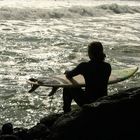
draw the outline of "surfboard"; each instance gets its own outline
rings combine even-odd
[[[84,87],[85,85],[85,81],[82,75],[80,75],[76,76],[71,79],[67,79],[65,75],[64,74],[62,75],[50,76],[46,77],[32,78],[28,79],[27,82],[27,83],[31,84],[31,90],[29,90],[29,92],[33,92],[35,90],[40,86],[52,87],[53,89],[52,88],[52,93],[53,93],[60,87]],[[112,70],[111,75],[109,78],[109,80],[108,84],[114,84],[125,80],[129,78],[135,74],[138,69],[138,67],[134,66],[133,67],[125,68],[116,70]]]

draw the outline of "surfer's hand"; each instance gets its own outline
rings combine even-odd
[[[64,73],[66,76],[69,72],[69,70],[66,70]]]
[[[64,73],[67,79],[71,79],[70,72],[69,70],[66,70],[65,73]]]

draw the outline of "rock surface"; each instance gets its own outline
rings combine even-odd
[[[69,113],[65,114],[53,114],[42,119],[40,121],[38,124],[28,130],[22,129],[17,129],[16,134],[14,130],[13,135],[14,135],[18,136],[21,140],[27,139],[26,140],[30,139],[31,140],[135,140],[140,139],[140,108],[140,88],[136,86],[136,88],[126,90],[118,94],[113,95],[104,97],[91,104],[87,105],[85,105],[81,108],[75,110]]]

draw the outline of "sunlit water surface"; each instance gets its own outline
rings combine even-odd
[[[95,1],[91,0],[85,1],[79,0],[75,2],[74,0],[59,0],[54,1],[48,0],[20,0],[2,0],[0,3],[0,52],[1,56],[0,58],[1,62],[0,69],[0,125],[6,122],[12,122],[16,126],[20,127],[23,126],[29,128],[38,122],[40,118],[54,112],[62,112],[62,89],[59,89],[53,97],[47,97],[51,89],[42,87],[32,93],[28,93],[30,87],[26,82],[27,78],[34,77],[47,76],[51,75],[62,74],[66,69],[70,69],[76,66],[80,62],[88,60],[87,51],[87,45],[92,41],[100,41],[103,43],[107,56],[106,61],[112,64],[112,69],[119,69],[136,65],[139,67],[140,55],[140,1],[117,1],[119,0],[111,1]],[[121,90],[132,87],[139,86],[139,70],[135,76],[123,82],[109,86],[109,95],[114,94]]]

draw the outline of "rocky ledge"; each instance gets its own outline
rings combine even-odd
[[[103,97],[91,104],[86,105],[69,113],[65,114],[52,114],[41,119],[39,123],[33,127],[29,129],[19,128],[13,128],[12,123],[4,124],[1,131],[0,140],[135,140],[140,139],[140,113],[139,115],[140,109],[140,86],[135,88],[129,89],[114,95],[108,96]]]

